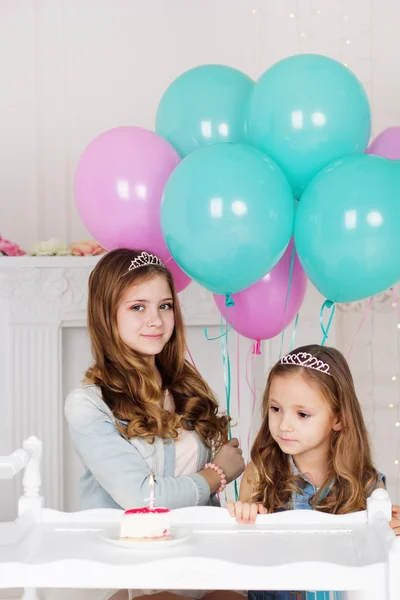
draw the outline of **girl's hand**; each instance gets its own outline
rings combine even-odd
[[[226,507],[231,517],[235,517],[237,522],[246,524],[255,522],[257,514],[266,514],[267,510],[260,504],[243,502],[239,501],[236,502],[230,501],[227,502]]]
[[[239,446],[239,442],[237,438],[233,438],[224,444],[215,455],[213,462],[223,470],[226,477],[227,483],[229,483],[234,480],[242,474],[245,468],[244,460],[242,455],[242,451]]]
[[[392,507],[392,519],[389,524],[395,532],[396,536],[400,536],[400,506],[394,505]]]

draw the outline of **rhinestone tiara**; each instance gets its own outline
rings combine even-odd
[[[319,371],[326,374],[331,376],[329,364],[326,363],[309,353],[303,352],[297,352],[299,353],[294,353],[283,356],[280,361],[280,364],[288,365],[292,365],[304,367]]]
[[[129,272],[135,269],[149,265],[156,265],[164,267],[165,266],[161,260],[156,256],[143,251],[139,256],[132,260],[130,265],[128,271]]]

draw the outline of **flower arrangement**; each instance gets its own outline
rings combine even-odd
[[[11,256],[22,256],[27,253],[16,243],[8,240],[4,238],[0,235],[0,251],[2,255]]]
[[[106,252],[104,248],[94,240],[87,240],[85,241],[72,243],[69,247],[70,253],[75,256],[93,256],[100,255]]]
[[[38,242],[34,244],[30,253],[31,256],[67,256],[70,254],[68,250],[68,246],[58,239],[56,238],[49,238],[51,239],[42,242]]]
[[[104,248],[94,240],[85,240],[68,245],[56,238],[52,238],[42,242],[38,242],[34,244],[31,250],[28,254],[32,256],[95,256],[100,255],[106,252]],[[23,256],[27,254],[18,244],[5,239],[0,236],[0,256]]]

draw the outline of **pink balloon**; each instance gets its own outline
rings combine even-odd
[[[163,138],[155,133],[140,127],[126,126],[109,130],[96,137],[85,149],[78,163],[75,179],[75,196],[77,208],[84,224],[94,238],[106,249],[125,248],[145,250],[159,256],[168,266],[180,291],[187,286],[190,280],[172,259],[163,238],[160,221],[160,209],[162,194],[169,176],[180,161],[180,157],[173,147]]]
[[[390,127],[381,132],[371,143],[367,150],[367,153],[380,156],[394,160],[400,160],[400,127]]]
[[[225,297],[220,295],[214,295],[214,299],[220,313],[237,332],[246,337],[253,340],[266,340],[274,337],[283,331],[284,327],[288,325],[294,318],[301,306],[305,296],[307,285],[307,278],[296,253],[294,261],[288,306],[286,311],[286,305],[293,241],[291,241],[283,256],[273,269],[260,280],[248,288],[232,296],[235,306],[226,308],[225,303]]]
[[[92,141],[84,151],[78,163],[75,180],[75,195],[78,211],[86,227],[99,243],[108,250],[122,247],[142,249],[150,251],[165,259],[169,254],[162,236],[159,214],[162,194],[169,176],[180,161],[179,155],[167,141],[153,132],[137,127],[120,127],[102,133]]]

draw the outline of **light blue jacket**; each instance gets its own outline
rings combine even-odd
[[[156,438],[152,445],[143,438],[125,439],[117,429],[115,417],[106,403],[102,399],[101,389],[95,385],[89,385],[73,390],[66,399],[65,413],[72,442],[85,467],[85,472],[80,481],[81,509],[102,508],[121,508],[126,509],[148,505],[149,487],[148,479],[151,473],[155,478],[155,496],[157,505],[172,509],[200,505],[219,505],[215,495],[211,496],[208,482],[199,474],[175,477],[175,446],[173,440]],[[194,431],[198,441],[199,449],[198,472],[210,460],[210,452]]]

